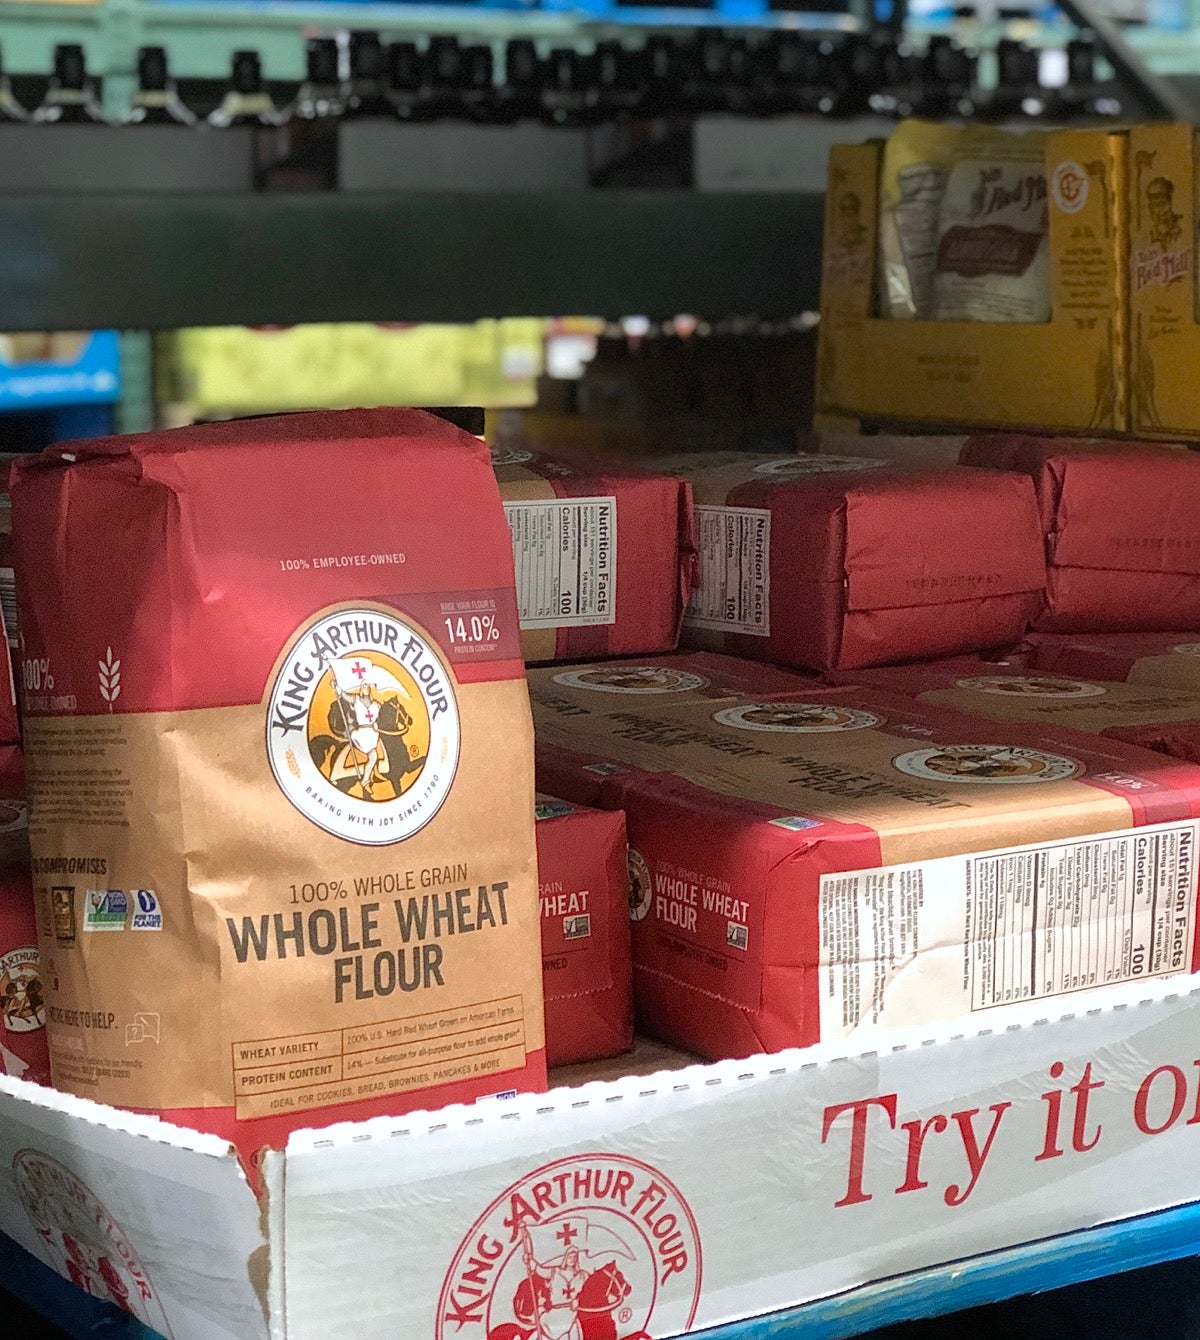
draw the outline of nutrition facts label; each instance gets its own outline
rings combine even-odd
[[[522,999],[518,996],[468,1006],[457,1011],[422,1015],[360,1027],[235,1043],[232,1048],[236,1116],[242,1120],[456,1082],[520,1068],[526,1060]]]
[[[517,501],[504,504],[512,537],[520,624],[524,629],[614,624],[616,617],[616,499],[610,495],[551,501]]]
[[[769,600],[770,596],[770,511],[763,509],[702,505],[695,508],[701,567],[700,583],[688,607],[684,622],[694,627],[766,637],[770,634]]]
[[[1194,826],[1190,824],[975,858],[970,862],[967,900],[972,1010],[984,1009],[1011,1001],[1061,994],[1103,984],[1182,971],[1190,966],[1195,907],[1196,875]]]
[[[828,875],[821,879],[821,1036],[840,1037],[863,1025],[902,1026],[1140,978],[1159,977],[1190,970],[1196,929],[1198,823],[1189,821],[879,869]]]

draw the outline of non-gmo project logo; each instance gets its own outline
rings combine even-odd
[[[281,663],[267,700],[267,751],[274,776],[288,800],[313,823],[340,838],[365,845],[390,845],[412,836],[433,818],[451,790],[459,758],[460,722],[450,673],[427,635],[392,612],[367,607],[339,610],[322,616],[299,635]]]
[[[1048,699],[1074,699],[1103,696],[1108,692],[1104,686],[1081,681],[1034,676],[974,676],[956,681],[956,687],[1001,697],[1030,697]]]
[[[435,1340],[642,1340],[690,1331],[699,1305],[702,1271],[701,1246],[696,1222],[680,1191],[654,1168],[626,1156],[588,1154],[569,1157],[536,1170],[498,1196],[466,1234],[442,1286],[434,1332]]]
[[[719,724],[751,731],[813,734],[874,728],[883,724],[883,719],[872,713],[839,705],[807,702],[763,702],[728,708],[714,714],[713,720]]]
[[[670,667],[646,665],[642,666],[602,666],[563,672],[553,677],[553,682],[568,687],[618,694],[652,694],[688,692],[707,687],[708,681],[700,675]]]
[[[128,899],[122,890],[87,889],[85,894],[84,907],[84,932],[125,931],[128,914]]]
[[[1082,763],[1071,758],[1033,749],[1006,745],[961,744],[932,747],[913,751],[894,758],[893,764],[901,773],[929,780],[981,784],[1016,784],[1060,781],[1079,775],[1084,771]]]

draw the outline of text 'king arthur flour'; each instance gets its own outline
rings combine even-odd
[[[486,449],[475,438],[417,411],[302,415],[74,444],[20,464],[12,489],[24,652],[31,830],[54,1081],[59,1088],[229,1136],[248,1155],[291,1130],[545,1084],[529,709],[521,666],[509,536]]]

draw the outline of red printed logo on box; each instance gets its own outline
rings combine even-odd
[[[690,1329],[698,1307],[701,1284],[701,1245],[695,1218],[677,1188],[653,1167],[626,1156],[596,1154],[568,1157],[534,1171],[497,1198],[468,1232],[442,1287],[434,1340],[460,1336],[467,1340],[649,1340],[654,1335]]]
[[[90,1189],[64,1165],[39,1151],[26,1149],[15,1154],[13,1168],[16,1189],[52,1266],[79,1288],[94,1297],[113,1302],[170,1340],[173,1334],[161,1304],[121,1225],[112,1217]]]

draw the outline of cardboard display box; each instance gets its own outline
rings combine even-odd
[[[1194,1048],[1200,991],[1137,983],[1077,997],[1072,1012],[1018,1006],[1007,1028],[912,1030],[869,1052],[833,1047],[691,1068],[652,1053],[652,1077],[631,1058],[622,1078],[585,1083],[586,1071],[547,1094],[297,1134],[266,1166],[267,1196],[257,1202],[235,1158],[219,1140],[0,1078],[0,1230],[51,1266],[175,1340],[348,1340],[391,1334],[439,1340],[528,1332],[532,1290],[559,1268],[606,1304],[612,1334],[675,1337],[840,1294],[853,1306],[863,1285],[1031,1242],[1049,1258],[1047,1238],[1200,1200],[1194,1125]]]
[[[1132,127],[1129,134],[1130,253],[1129,257],[1131,428],[1136,434],[1200,436],[1200,393],[1194,372],[1200,353],[1200,312],[1197,307],[1195,129],[1190,125],[1148,125]]]
[[[1045,156],[1049,209],[1050,321],[1042,323],[894,320],[878,316],[877,296],[881,143],[835,146],[830,156],[825,222],[817,396],[820,412],[876,420],[957,425],[1040,426],[1071,431],[1120,432],[1128,427],[1126,360],[1126,226],[1123,190],[1127,138],[1122,133],[1100,130],[1071,130],[1049,134]]]

